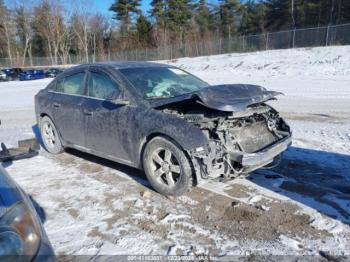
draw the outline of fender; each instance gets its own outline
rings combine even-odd
[[[138,138],[138,143],[134,144],[138,147],[134,149],[134,160],[139,166],[140,154],[142,153],[142,149],[146,142],[155,136],[160,135],[166,136],[170,138],[176,142],[184,151],[189,151],[198,147],[205,146],[208,144],[208,140],[202,131],[198,128],[192,125],[186,121],[177,117],[173,115],[163,113],[154,109],[149,109],[139,113],[137,117],[137,121],[139,130],[134,130],[134,132],[139,134]]]

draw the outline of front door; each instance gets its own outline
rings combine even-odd
[[[95,69],[90,69],[88,80],[88,97],[83,98],[82,109],[84,114],[85,126],[84,124],[86,147],[96,152],[102,153],[104,156],[108,156],[120,160],[122,162],[129,163],[131,158],[129,150],[130,146],[129,135],[131,131],[128,130],[128,126],[125,122],[129,111],[129,106],[121,103],[119,104],[115,102],[121,96],[121,90],[119,84],[108,73]]]

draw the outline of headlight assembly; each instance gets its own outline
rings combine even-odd
[[[40,234],[39,227],[33,215],[26,205],[22,202],[18,202],[9,209],[0,219],[0,256],[18,256],[16,255],[32,257],[37,253],[40,243]]]

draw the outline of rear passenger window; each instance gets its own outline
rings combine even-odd
[[[111,79],[108,75],[101,73],[92,72],[90,73],[89,86],[89,96],[92,97],[108,100],[117,98],[120,92],[117,83]]]
[[[84,93],[84,88],[83,84],[85,73],[77,73],[77,74],[69,76],[63,79],[63,82],[58,81],[56,85],[56,91],[58,92],[62,92],[68,94],[79,95],[83,95]]]
[[[58,92],[62,92],[62,93],[64,92],[63,85],[63,79],[61,79],[57,81],[55,87],[54,86],[54,91]]]

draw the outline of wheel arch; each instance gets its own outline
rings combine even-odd
[[[50,118],[52,121],[52,117],[48,114],[46,113],[42,113],[39,115],[39,119],[41,119],[46,116]]]

